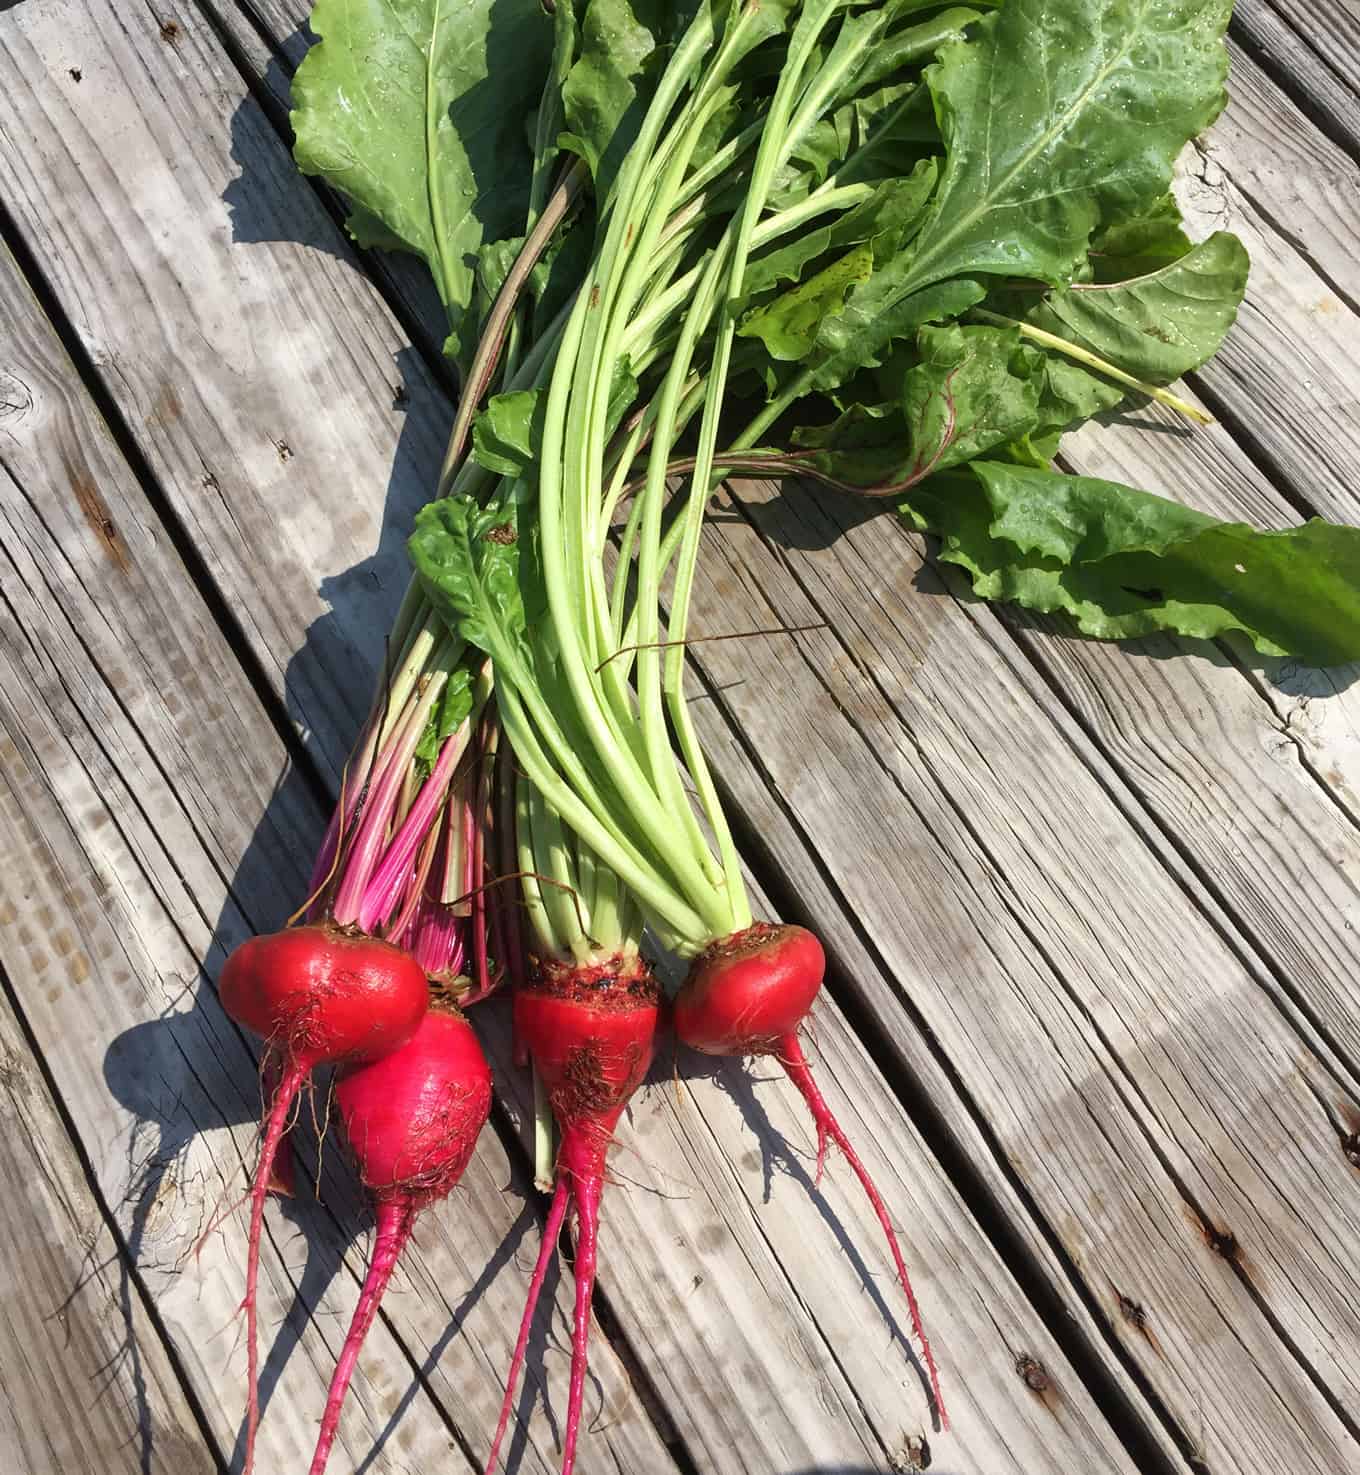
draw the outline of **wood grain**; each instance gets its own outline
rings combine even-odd
[[[1194,377],[1213,407],[1221,411],[1239,440],[1299,505],[1337,521],[1360,523],[1360,369],[1353,350],[1360,324],[1360,277],[1347,242],[1360,224],[1360,169],[1322,136],[1259,70],[1240,60],[1225,118],[1185,156],[1178,192],[1195,236],[1223,227],[1239,233],[1252,259],[1248,293],[1235,328],[1217,357]]]
[[[711,538],[702,604],[738,629],[826,621],[829,630],[771,643],[759,662],[724,644],[697,647],[697,659],[785,805],[957,1070],[1088,1283],[1107,1304],[1123,1296],[1144,1308],[1156,1345],[1126,1322],[1125,1345],[1185,1429],[1201,1428],[1210,1468],[1245,1469],[1264,1447],[1305,1468],[1344,1469],[1355,1457],[1347,1421],[1337,1418],[1358,1371],[1348,1354],[1333,1358],[1332,1320],[1358,1314],[1343,1266],[1358,1187],[1310,1080],[1349,1100],[1321,1046],[1312,1051],[1217,934],[1224,921],[1152,852],[1113,797],[1119,788],[993,628],[994,617],[945,598],[904,533],[882,518],[856,527],[840,505],[786,485],[781,496],[743,487],[740,500],[756,527],[721,517]],[[1235,1234],[1251,1271],[1237,1270],[1212,1251],[1206,1226]],[[1304,1415],[1306,1430],[1268,1413],[1276,1398]],[[1296,1206],[1307,1197],[1311,1234],[1299,1237]],[[1296,1363],[1277,1333],[1306,1351]],[[894,1009],[873,999],[886,1030]]]
[[[231,1451],[243,1402],[244,1350],[236,1331],[246,1226],[239,1206],[195,1249],[217,1211],[237,1205],[260,1111],[254,1061],[208,985],[227,950],[255,929],[279,925],[301,888],[324,815],[290,770],[284,746],[9,258],[0,263],[0,323],[12,380],[0,451],[4,562],[0,567],[0,831],[12,861],[0,875],[0,957],[98,1177],[98,1185],[222,1449]],[[382,1322],[374,1327],[342,1425],[343,1455],[357,1465],[382,1441],[370,1469],[395,1472],[424,1461],[469,1467],[458,1447],[483,1449],[497,1409],[523,1292],[515,1251],[537,1220],[525,1207],[526,1181],[488,1131],[455,1200],[425,1215]],[[366,1216],[342,1154],[329,1151],[321,1184],[325,1203],[271,1210],[262,1271],[261,1323],[273,1351],[265,1373],[272,1391],[260,1459],[295,1469],[309,1458],[325,1390],[363,1270]],[[669,1469],[670,1459],[602,1337],[593,1368],[611,1417],[600,1447],[625,1468]],[[554,1430],[535,1422],[520,1466],[544,1473],[557,1468]],[[558,1294],[553,1334],[566,1337],[569,1302]]]
[[[1305,4],[1298,0],[1239,0],[1234,8],[1233,32],[1334,140],[1360,158],[1360,33],[1353,8],[1343,0],[1324,0],[1319,4]]]
[[[0,1228],[9,1251],[0,1274],[0,1448],[14,1475],[52,1475],[56,1471],[99,1470],[114,1475],[206,1475],[219,1469],[219,1453],[207,1443],[142,1298],[141,1290],[86,1181],[86,1175],[8,1002],[0,999]]]
[[[1360,161],[1333,143],[1310,119],[1302,114],[1281,87],[1237,45],[1229,43],[1231,85],[1229,106],[1197,146],[1200,153],[1216,163],[1263,220],[1329,285],[1336,296],[1354,312],[1360,304],[1360,269],[1354,249],[1355,232],[1360,225]]]
[[[1242,644],[1229,648],[1165,637],[1109,646],[1076,638],[1061,620],[1008,611],[1005,622],[1065,705],[1073,712],[1205,886],[1228,907],[1241,934],[1252,939],[1259,965],[1277,977],[1279,1006],[1300,1008],[1339,1053],[1352,1080],[1360,1079],[1360,1036],[1356,1029],[1360,947],[1356,940],[1360,844],[1357,840],[1357,692],[1351,667],[1317,672],[1291,661],[1259,658]],[[1141,410],[1122,425],[1091,426],[1067,441],[1064,456],[1076,470],[1136,485],[1153,485],[1218,515],[1263,526],[1289,526],[1297,515],[1271,483],[1221,429],[1186,436],[1162,415]]]

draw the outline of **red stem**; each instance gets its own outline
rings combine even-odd
[[[561,1471],[561,1475],[572,1475],[583,1402],[584,1387],[587,1368],[591,1305],[596,1274],[598,1217],[603,1180],[600,1176],[576,1176],[573,1186],[573,1196],[577,1207],[579,1226],[574,1270],[576,1291],[569,1398]]]
[[[826,1103],[813,1077],[797,1036],[791,1032],[779,1041],[778,1059],[808,1105],[817,1128],[819,1145],[819,1174],[828,1136],[837,1145],[859,1180],[884,1230],[908,1305],[914,1333],[920,1345],[942,1431],[948,1429],[948,1420],[940,1389],[938,1374],[896,1233],[879,1192]]]
[[[251,1190],[251,1214],[244,1305],[247,1323],[248,1387],[246,1443],[242,1475],[251,1475],[259,1419],[258,1386],[259,1369],[257,1300],[259,1263],[264,1211],[274,1164],[292,1105],[309,1073],[306,1067],[294,1060],[284,1069],[268,1115],[265,1132]]]
[[[410,1238],[417,1211],[408,1199],[400,1198],[378,1204],[376,1216],[377,1226],[371,1260],[358,1303],[330,1385],[326,1406],[309,1475],[323,1475],[338,1428],[343,1403],[363,1344],[377,1314],[380,1303],[400,1257]]]
[[[453,772],[467,746],[465,725],[445,740],[433,768],[420,788],[412,805],[392,837],[383,845],[365,881],[357,905],[357,921],[363,930],[372,931],[389,920],[406,887],[410,889],[412,866],[435,822],[449,790]],[[398,786],[390,792],[394,803],[400,792]],[[380,786],[379,793],[385,797],[387,792]]]
[[[479,999],[493,992],[488,970],[487,899],[483,887],[488,878],[486,871],[485,842],[487,827],[490,823],[487,726],[484,720],[478,744],[476,773],[469,785],[469,800],[473,817],[471,871],[474,890],[472,901],[471,922],[474,992]]]
[[[486,1466],[486,1475],[494,1475],[500,1448],[510,1417],[517,1383],[526,1353],[536,1307],[549,1265],[555,1252],[570,1193],[568,1177],[559,1174],[549,1213],[544,1228],[538,1257],[533,1274],[517,1340],[513,1354],[505,1393],[498,1424]]]
[[[507,742],[500,750],[497,762],[497,810],[496,833],[499,860],[497,868],[503,875],[518,868],[515,796],[516,777],[512,750]],[[509,986],[516,987],[527,981],[520,914],[513,894],[498,893],[496,898],[503,923],[506,946],[505,969]],[[529,1052],[512,1022],[512,1064],[518,1070],[529,1066]]]
[[[474,415],[493,379],[502,346],[522,290],[573,200],[588,176],[584,162],[578,159],[573,163],[549,197],[510,270],[492,306],[465,383],[461,387],[458,410],[441,471],[437,497],[448,495],[455,475],[460,466]]]
[[[406,936],[408,928],[414,933],[414,922],[420,911],[440,834],[439,821],[437,816],[430,824],[416,861],[414,874],[407,885],[407,893],[399,914],[387,930],[387,938],[410,950],[414,945],[414,936]]]

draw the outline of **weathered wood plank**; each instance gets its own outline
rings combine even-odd
[[[219,1456],[202,1434],[125,1258],[89,1189],[82,1166],[7,1000],[0,999],[0,1234],[8,1248],[0,1275],[0,1464],[17,1475],[44,1475],[58,1471],[97,1470],[117,1475],[206,1475],[219,1469]]]
[[[1146,1314],[1122,1319],[1123,1342],[1184,1429],[1200,1431],[1210,1468],[1246,1469],[1260,1458],[1339,1472],[1356,1459],[1351,1427],[1338,1411],[1354,1397],[1359,1310],[1344,1266],[1359,1204],[1356,1183],[1304,1072],[1349,1100],[1325,1058],[1277,1016],[1266,994],[1219,938],[1213,907],[1196,907],[1109,797],[1119,790],[982,612],[909,592],[939,588],[904,533],[885,520],[850,527],[846,506],[788,486],[780,498],[744,486],[740,498],[759,530],[727,521],[711,534],[702,604],[736,629],[827,620],[832,630],[773,643],[757,663],[722,643],[696,647],[697,657],[781,798],[935,1034],[1096,1297],[1118,1315],[1123,1296]],[[1232,1231],[1243,1251],[1236,1267],[1215,1253],[1207,1237]],[[889,1032],[895,1005],[869,989],[870,1003]],[[1307,1204],[1309,1234],[1299,1234],[1299,1206]]]
[[[221,1204],[237,1200],[260,1109],[252,1059],[202,976],[254,927],[277,925],[302,886],[324,815],[289,774],[285,749],[8,256],[0,264],[0,326],[10,375],[0,452],[4,561],[0,568],[0,829],[11,861],[0,876],[0,956],[98,1175],[100,1187],[223,1450],[232,1449],[243,1400],[244,1351],[233,1331],[244,1263],[245,1223],[238,1208],[194,1255],[195,1243]],[[383,1323],[374,1327],[342,1428],[346,1456],[357,1464],[382,1439],[375,1469],[397,1471],[419,1460],[466,1466],[450,1438],[483,1452],[497,1409],[523,1294],[521,1269],[510,1256],[534,1218],[521,1210],[527,1184],[488,1130],[457,1198],[425,1216]],[[261,1323],[274,1347],[265,1378],[274,1387],[260,1457],[280,1469],[306,1464],[340,1338],[352,1312],[366,1247],[356,1185],[334,1151],[322,1182],[326,1203],[271,1213],[262,1271]],[[593,1367],[611,1417],[599,1449],[623,1468],[669,1469],[671,1462],[603,1338]],[[557,1469],[554,1430],[535,1422],[520,1465],[542,1473]],[[438,1345],[443,1355],[423,1373],[433,1401],[410,1373]],[[552,1327],[565,1338],[570,1302],[559,1293]]]
[[[405,410],[407,352],[396,334],[379,340],[366,332],[376,294],[355,285],[355,262],[310,191],[299,187],[290,159],[202,18],[185,13],[168,40],[151,9],[116,18],[69,0],[43,0],[8,17],[3,36],[7,82],[0,117],[5,198],[27,218],[30,243],[131,424],[155,431],[158,475],[183,498],[181,517],[223,589],[254,588],[259,546],[274,548],[283,567],[236,610],[252,648],[274,684],[289,691],[291,714],[306,739],[321,730],[329,742],[314,747],[318,763],[332,762],[362,715],[374,661],[329,614],[337,579],[373,629],[385,628],[405,584],[403,529],[427,466],[443,450],[434,420]],[[370,463],[381,447],[390,475],[388,521],[353,493],[351,468]],[[344,405],[356,382],[371,387],[376,409],[356,422]],[[293,492],[301,465],[331,488],[326,499],[302,499]],[[74,190],[72,211],[50,209],[53,188]],[[298,629],[307,630],[307,659],[290,663]],[[410,393],[433,393],[418,373]]]
[[[226,273],[197,279],[194,329],[179,325],[175,259],[209,253],[221,235],[223,212],[210,204],[223,179],[235,174],[211,119],[227,75],[204,64],[218,91],[179,78],[196,45],[210,53],[210,39],[182,36],[168,65],[180,126],[202,179],[169,172],[158,138],[159,118],[139,121],[135,93],[159,44],[151,27],[114,29],[100,6],[83,16],[81,34],[103,36],[111,63],[94,95],[64,93],[40,80],[61,55],[69,29],[26,12],[27,82],[16,84],[29,134],[28,167],[48,171],[16,193],[22,222],[63,294],[71,282],[40,193],[61,183],[74,210],[88,181],[117,170],[124,183],[89,214],[106,259],[76,270],[84,297],[75,321],[90,342],[89,314],[99,314],[102,363],[117,365],[108,381],[195,540],[217,537],[252,575],[241,587],[291,577],[309,586],[334,577],[374,534],[356,506],[330,541],[309,537],[334,483],[332,456],[293,455],[289,489],[262,514],[232,519],[236,494],[251,508],[263,499],[245,477],[202,501],[181,474],[185,450],[225,431],[249,437],[251,410],[263,404],[290,426],[347,421],[352,484],[378,483],[389,469],[395,430],[380,381],[293,372],[293,347],[279,336],[300,321],[322,325],[331,310],[367,320],[367,340],[345,343],[352,360],[380,361],[394,343],[391,324],[361,279],[348,278],[349,306],[334,310],[328,285],[309,295],[310,270],[344,277],[352,261],[312,203],[303,225],[335,258],[265,241],[229,257]],[[704,1175],[678,1203],[616,1193],[609,1220],[623,1252],[612,1255],[603,1284],[640,1332],[639,1349],[667,1348],[652,1370],[701,1468],[719,1470],[884,1461],[920,1417],[919,1391],[899,1357],[868,1356],[863,1317],[860,1268],[822,1245],[782,1266],[745,1194],[760,1195],[759,1166],[744,1169],[741,1194],[723,1164],[752,1151],[750,1129],[725,1123],[721,1083],[693,1086],[705,1130],[670,1128],[646,1153],[662,1182],[689,1184],[691,1153]],[[883,1167],[894,1201],[924,1204],[931,1222],[914,1253],[927,1306],[939,1298],[959,1323],[948,1330],[966,1362],[955,1446],[963,1458],[1003,1471],[1051,1454],[1088,1467],[1123,1469],[1127,1462],[1085,1392],[951,1193],[879,1079],[857,1079],[855,1096],[885,1118],[879,1137],[894,1153],[895,1175]],[[264,156],[232,192],[232,209],[275,221],[289,208],[271,202],[283,151],[248,106],[239,109],[233,142],[240,160],[249,146]],[[447,408],[413,370],[409,432],[427,459],[425,477],[393,481],[391,520],[429,485]],[[382,629],[367,591],[335,578],[332,649]],[[996,1323],[1048,1365],[1067,1394],[1057,1417],[1019,1381]],[[192,203],[169,258],[144,218],[171,213],[157,191],[182,189],[180,204]],[[169,367],[188,386],[169,422],[137,412]],[[210,366],[219,358],[249,361],[252,375],[236,406]],[[852,1392],[828,1333],[848,1326],[853,1353],[866,1365]],[[854,1200],[838,1206],[857,1244],[874,1245],[874,1222]],[[132,316],[113,310],[129,279],[156,311]],[[333,770],[345,736],[332,725],[314,734]],[[310,681],[290,686],[295,715],[311,726]],[[841,1031],[852,1077],[863,1069],[835,1012],[829,1010],[822,1029]],[[672,1235],[685,1241],[670,1254],[662,1282],[651,1247]],[[95,117],[118,120],[111,157]],[[374,663],[375,648],[351,661],[350,683]],[[383,453],[361,449],[366,437],[387,436]],[[273,870],[273,886],[285,892],[286,864]],[[214,398],[196,389],[203,366]],[[827,1089],[839,1100],[835,1071],[827,1070]],[[256,643],[263,627],[256,618],[245,632]]]
[[[1296,0],[1236,0],[1232,29],[1332,138],[1360,158],[1360,35],[1353,9],[1345,0],[1325,0],[1320,4],[1303,4]]]
[[[1237,68],[1230,104],[1222,120],[1183,159],[1178,193],[1196,235],[1224,227],[1240,234],[1253,259],[1250,288],[1235,328],[1218,356],[1195,376],[1251,452],[1284,482],[1297,502],[1338,521],[1360,522],[1356,488],[1360,483],[1360,369],[1352,349],[1360,326],[1360,275],[1344,242],[1360,222],[1357,194],[1360,169],[1332,146],[1259,70],[1244,61]]]
[[[1288,243],[1354,312],[1360,305],[1360,270],[1354,249],[1355,233],[1360,227],[1360,162],[1331,142],[1264,71],[1237,46],[1230,43],[1231,95],[1227,109],[1198,145],[1199,152],[1220,167],[1276,235]]]
[[[1353,1078],[1360,1079],[1356,981],[1360,968],[1356,819],[1360,814],[1356,732],[1359,700],[1350,667],[1323,673],[1239,650],[1236,661],[1206,643],[1156,639],[1112,647],[1074,638],[1064,622],[1014,612],[1005,618],[1031,658],[1127,779],[1139,799],[1256,944],[1257,955],[1282,978],[1282,1002],[1291,995],[1344,1059]],[[1186,435],[1161,413],[1139,411],[1121,425],[1090,426],[1068,440],[1065,457],[1076,470],[1137,485],[1154,485],[1219,516],[1266,526],[1287,526],[1298,520],[1291,506],[1220,428]]]

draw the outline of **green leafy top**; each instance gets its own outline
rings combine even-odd
[[[484,244],[524,230],[531,161],[525,126],[544,85],[552,44],[552,25],[535,0],[327,0],[318,0],[309,23],[321,40],[305,57],[293,81],[295,154],[302,171],[325,178],[353,202],[348,228],[361,245],[410,251],[425,259],[448,312],[450,355],[465,365],[477,326],[465,320],[473,302],[478,254]]]
[[[564,145],[579,153],[589,164],[600,198],[607,198],[649,100],[652,83],[675,20],[674,7],[665,0],[596,0],[583,11],[581,54],[568,73],[562,92],[567,128],[561,139]]]
[[[918,239],[911,280],[915,288],[952,276],[982,273],[1026,277],[1063,287],[1083,265],[1096,226],[1140,215],[1169,188],[1173,161],[1188,139],[1205,129],[1223,107],[1227,57],[1221,41],[1231,9],[1230,0],[1097,0],[1055,5],[1049,0],[1008,0],[1001,10],[979,23],[973,40],[951,44],[927,74],[947,153],[934,213]]]
[[[1055,471],[1063,431],[1140,393],[1203,416],[1166,387],[1219,348],[1245,291],[1246,253],[1225,233],[1192,245],[1169,193],[1174,157],[1222,108],[1229,0],[1007,0],[997,8],[929,0],[559,0],[551,24],[533,0],[319,1],[314,26],[323,38],[298,75],[298,158],[351,196],[360,238],[416,251],[430,264],[450,313],[451,345],[463,364],[491,293],[519,285],[535,300],[529,312],[498,302],[473,381],[478,415],[455,497],[423,512],[411,553],[439,613],[494,658],[505,729],[542,805],[639,898],[651,923],[689,951],[750,918],[738,856],[683,698],[684,651],[704,507],[723,466],[797,467],[888,499],[916,526],[932,530],[982,594],[1070,612],[1084,631],[1243,631],[1264,650],[1360,656],[1352,536],[1320,525],[1269,535],[1218,523],[1148,494]],[[672,498],[673,472],[691,468],[691,480]]]
[[[1240,631],[1264,654],[1292,654],[1318,666],[1353,661],[1360,653],[1360,530],[1312,520],[1299,527],[1273,532],[1222,522],[1175,502],[1114,483],[996,462],[974,461],[967,470],[944,475],[920,490],[904,508],[909,520],[942,536],[942,558],[967,570],[975,592],[985,598],[1015,601],[1035,610],[1065,612],[1088,635],[1112,640],[1166,630],[1203,639]]]
[[[1132,280],[1109,283],[1081,283],[1046,295],[1027,315],[1028,322],[1111,361],[1130,374],[1154,384],[1167,384],[1202,365],[1218,348],[1233,322],[1246,285],[1249,263],[1243,244],[1232,234],[1219,231],[1172,262]]]
[[[450,674],[441,695],[432,708],[415,750],[414,759],[419,773],[424,776],[432,769],[447,738],[456,732],[474,708],[473,672],[465,666],[460,666]]]

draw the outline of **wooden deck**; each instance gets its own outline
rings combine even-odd
[[[698,599],[712,629],[822,625],[763,646],[698,646],[695,705],[759,893],[827,938],[835,972],[815,1019],[819,1074],[901,1222],[954,1418],[948,1435],[930,1430],[920,1377],[891,1328],[898,1306],[872,1221],[837,1164],[812,1192],[808,1128],[790,1089],[764,1071],[702,1070],[671,1090],[667,1060],[625,1130],[607,1212],[582,1475],[851,1475],[924,1469],[956,1475],[1340,1475],[1360,1468],[1360,697],[1353,677],[1163,638],[1112,649],[971,601],[893,520],[797,488],[741,483],[712,522]],[[244,1367],[238,1320],[246,1226],[239,1211],[193,1247],[242,1187],[259,1108],[252,1050],[217,1007],[212,980],[230,947],[295,905],[404,580],[404,530],[433,483],[451,410],[426,290],[400,263],[357,256],[337,225],[337,203],[293,171],[285,114],[307,0],[6,0],[0,10],[0,1060],[0,1471],[31,1475],[186,1475],[237,1468]],[[1271,527],[1314,513],[1360,523],[1360,29],[1351,0],[1240,0],[1230,111],[1184,161],[1181,194],[1198,227],[1238,230],[1254,257],[1248,303],[1224,352],[1190,387],[1219,421],[1194,435],[1149,411],[1077,436],[1071,463]],[[429,1215],[362,1361],[332,1467],[338,1473],[481,1472],[541,1211],[528,1187],[520,1091],[492,1005],[503,1108],[454,1201]],[[261,1311],[269,1342],[261,1472],[303,1471],[365,1255],[365,1219],[347,1165],[323,1153],[319,1200],[269,1212]],[[564,1400],[568,1301],[557,1283],[555,1325],[536,1342],[510,1469],[551,1475]]]

